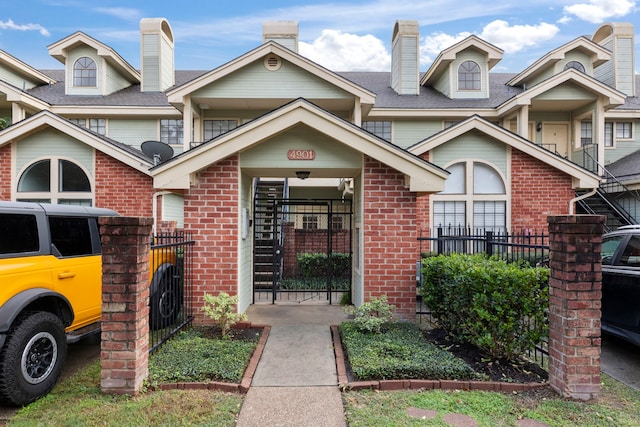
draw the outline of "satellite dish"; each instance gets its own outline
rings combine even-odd
[[[141,145],[141,149],[145,154],[153,159],[154,165],[157,165],[173,157],[174,152],[172,148],[167,144],[160,141],[149,140],[142,143]]]

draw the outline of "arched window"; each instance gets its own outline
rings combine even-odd
[[[434,227],[471,227],[475,229],[494,231],[505,231],[507,223],[506,211],[507,207],[507,200],[506,187],[503,179],[497,170],[485,163],[468,161],[452,164],[447,169],[450,174],[445,182],[445,190],[433,196],[433,221]]]
[[[479,65],[473,61],[465,61],[458,67],[458,90],[481,90],[481,73]]]
[[[81,87],[95,87],[97,84],[96,79],[97,73],[97,69],[96,64],[91,58],[87,57],[81,57],[75,62],[73,70],[73,78],[74,86]]]
[[[68,160],[56,158],[35,161],[25,169],[19,179],[17,189],[17,200],[51,203],[91,206],[93,197],[90,180],[82,168],[78,165]]]
[[[580,72],[585,73],[585,68],[582,63],[581,63],[577,61],[570,61],[565,65],[564,70],[571,69],[575,69]]]

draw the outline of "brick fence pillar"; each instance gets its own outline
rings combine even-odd
[[[111,217],[101,217],[99,220],[102,245],[102,331],[101,354],[101,389],[106,394],[136,394],[141,390],[143,382],[148,375],[148,343],[149,327],[148,323],[149,307],[149,258],[150,236],[153,218]]]
[[[550,297],[549,320],[549,381],[552,388],[566,397],[582,400],[597,399],[600,390],[601,318],[601,245],[605,216],[577,215],[570,216],[549,216],[550,276],[549,285]]]

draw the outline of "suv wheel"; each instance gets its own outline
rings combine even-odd
[[[179,277],[176,273],[174,265],[164,265],[158,269],[154,275],[154,282],[157,274],[160,279],[150,298],[150,328],[153,330],[163,329],[174,324],[178,318],[182,307],[183,298],[182,293],[182,284]],[[152,290],[154,287],[154,283],[152,284]]]
[[[46,312],[26,313],[18,319],[7,336],[7,340],[0,353],[0,396],[5,401],[14,405],[25,405],[48,393],[54,386],[60,374],[67,352],[67,343],[64,327],[60,319],[52,313]]]

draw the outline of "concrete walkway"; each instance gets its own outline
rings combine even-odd
[[[247,312],[250,321],[255,324],[271,325],[271,331],[250,388],[244,400],[237,423],[237,427],[262,426],[313,426],[342,427],[346,426],[341,394],[338,388],[337,373],[329,325],[339,325],[346,317],[341,306],[313,305],[297,305],[252,305]]]

